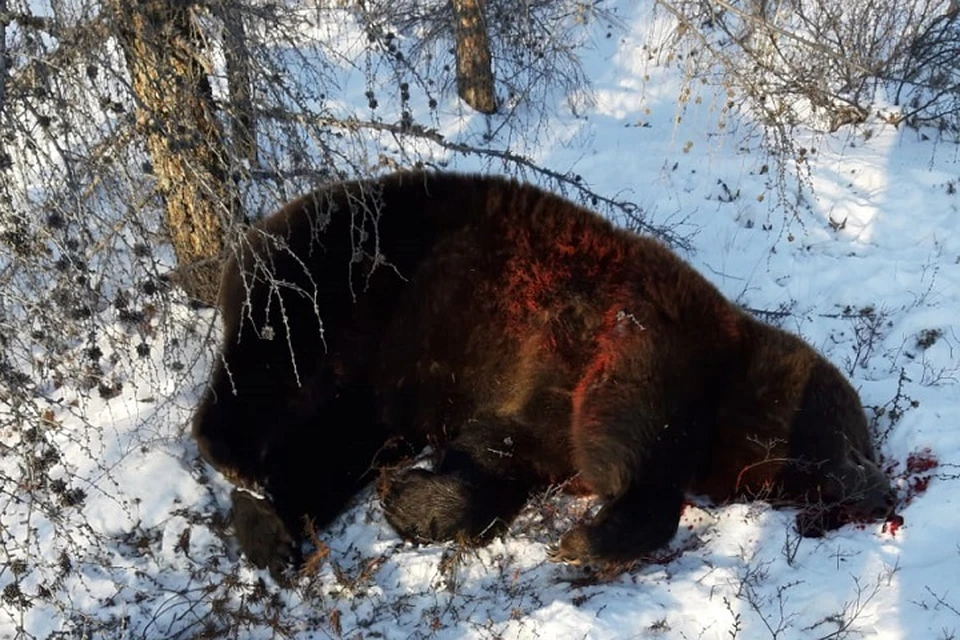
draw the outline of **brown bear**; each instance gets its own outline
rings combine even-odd
[[[598,215],[533,186],[490,177],[413,172],[335,184],[295,201],[255,226],[224,270],[219,300],[224,326],[223,350],[192,426],[202,456],[239,485],[263,489],[269,502],[235,491],[235,525],[241,545],[258,565],[271,564],[299,538],[305,516],[323,526],[379,468],[431,442],[439,456],[434,469],[389,470],[380,489],[387,520],[406,540],[485,540],[513,518],[533,491],[571,478],[604,501],[597,517],[563,535],[552,558],[573,563],[627,561],[667,543],[674,536],[687,492],[720,500],[761,497],[777,504],[823,507],[824,521],[802,520],[804,533],[890,512],[893,496],[888,480],[879,469],[858,395],[839,371],[800,339],[751,318],[658,241],[617,228]]]

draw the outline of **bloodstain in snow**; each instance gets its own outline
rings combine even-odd
[[[932,476],[931,472],[940,465],[937,457],[930,448],[924,448],[910,453],[907,457],[904,472],[897,474],[893,473],[895,465],[887,469],[895,478],[903,480],[900,503],[901,507],[909,505],[915,497],[925,492],[928,488]],[[887,519],[883,526],[882,531],[895,537],[898,531],[904,525],[904,518],[896,513],[892,513]]]

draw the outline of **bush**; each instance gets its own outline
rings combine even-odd
[[[791,0],[774,4],[763,0],[658,0],[658,5],[676,18],[677,24],[672,43],[694,61],[697,74],[716,69],[726,85],[745,98],[749,109],[766,125],[783,132],[801,121],[831,132],[846,124],[860,123],[875,115],[895,124],[931,125],[954,139],[960,138],[960,7],[955,0]]]

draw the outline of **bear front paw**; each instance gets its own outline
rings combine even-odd
[[[595,546],[591,540],[591,530],[586,526],[578,526],[565,533],[557,544],[548,547],[547,556],[551,562],[568,564],[574,566],[589,566],[603,563],[595,551]]]
[[[275,577],[285,568],[296,561],[297,542],[269,500],[255,496],[247,491],[235,489],[231,492],[232,509],[231,518],[235,535],[241,549],[251,563],[260,568],[268,568]]]
[[[422,469],[413,469],[388,482],[381,493],[381,501],[387,521],[405,539],[417,542],[431,542],[474,537],[471,522],[474,515],[471,510],[470,491],[461,478],[455,475],[438,475]]]

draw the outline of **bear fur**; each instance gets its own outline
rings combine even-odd
[[[511,520],[534,491],[572,478],[604,503],[596,518],[567,532],[552,551],[553,559],[574,563],[624,561],[666,544],[676,532],[686,493],[704,494],[716,502],[760,497],[778,505],[819,506],[825,520],[801,519],[801,530],[812,535],[853,518],[881,517],[891,510],[893,493],[877,462],[858,395],[837,369],[798,338],[758,321],[731,303],[682,260],[656,241],[615,227],[598,215],[535,187],[499,178],[415,172],[331,185],[290,203],[254,227],[224,269],[219,301],[224,327],[223,349],[192,425],[202,457],[240,486],[262,489],[269,498],[264,507],[240,500],[234,522],[242,547],[262,566],[302,534],[304,517],[322,527],[381,469],[431,443],[439,455],[434,470],[393,468],[386,472],[380,493],[387,520],[404,538],[415,541],[484,540]],[[259,522],[274,516],[283,526]]]

